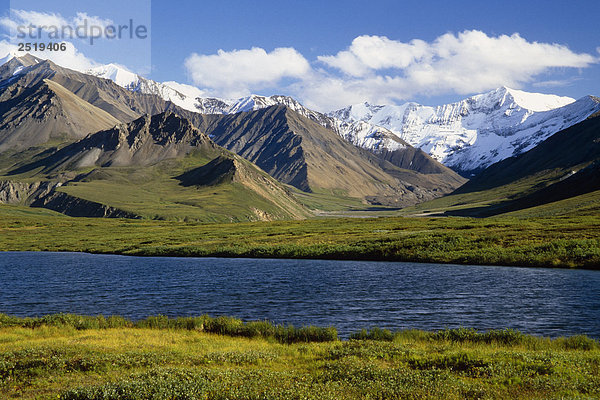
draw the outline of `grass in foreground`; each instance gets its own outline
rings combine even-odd
[[[483,219],[453,217],[445,218],[417,218],[397,217],[375,218],[335,218],[287,221],[222,224],[208,224],[168,221],[71,218],[41,210],[22,207],[0,205],[0,249],[7,251],[70,251],[148,256],[202,256],[379,260],[471,264],[560,267],[600,268],[600,215],[533,218],[498,217]]]
[[[431,333],[420,331],[391,332],[377,329],[358,332],[353,340],[339,341],[332,337],[325,341],[284,344],[273,336],[256,335],[252,338],[229,336],[245,323],[229,318],[224,325],[232,330],[221,335],[198,329],[197,320],[216,321],[207,317],[171,319],[155,317],[134,323],[119,317],[112,318],[57,315],[34,319],[21,319],[0,315],[0,398],[46,399],[328,399],[400,398],[415,399],[497,399],[598,398],[600,394],[600,344],[584,336],[553,339],[533,337],[509,330],[480,333],[467,329],[450,330]]]

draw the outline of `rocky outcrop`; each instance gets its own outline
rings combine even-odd
[[[111,129],[98,132],[65,147],[47,157],[30,164],[24,165],[10,173],[16,174],[23,173],[41,167],[43,172],[50,173],[96,166],[100,167],[117,166],[146,166],[155,164],[163,160],[181,158],[193,152],[205,152],[212,156],[221,152],[208,136],[202,133],[187,120],[171,112],[165,112],[151,117],[146,115],[128,124],[120,124]]]
[[[60,186],[60,183],[47,181],[41,182],[35,182],[29,183],[10,181],[0,181],[0,204],[15,204],[28,205],[40,198],[46,196],[53,191],[56,187]]]

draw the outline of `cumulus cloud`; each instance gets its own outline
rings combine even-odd
[[[82,72],[93,67],[98,66],[98,63],[86,56],[81,52],[70,42],[66,42],[66,51],[40,52],[32,52],[30,53],[44,59],[49,59],[59,65]]]
[[[406,43],[379,36],[362,36],[355,38],[349,48],[334,55],[318,57],[318,61],[329,69],[323,76],[323,81],[305,85],[308,92],[317,94],[327,87],[336,86],[339,99],[348,100],[356,98],[358,93],[364,94],[364,100],[375,102],[379,99],[392,99],[406,100],[416,95],[461,94],[472,94],[492,89],[503,85],[519,87],[526,83],[534,82],[538,75],[560,68],[584,68],[598,62],[598,58],[589,54],[574,52],[564,45],[533,42],[528,41],[517,34],[493,37],[475,29],[457,34],[447,33],[430,42],[416,40]],[[331,99],[323,99],[332,104]]]
[[[74,12],[72,16],[65,17],[59,13],[34,11],[18,9],[10,9],[10,15],[0,18],[0,28],[5,31],[0,42],[0,57],[6,57],[10,55],[21,56],[25,54],[23,51],[19,52],[17,46],[18,42],[44,43],[48,42],[65,43],[66,47],[65,51],[36,51],[35,45],[30,48],[29,53],[43,59],[48,59],[62,66],[79,71],[84,71],[99,64],[87,56],[81,51],[90,52],[97,39],[104,37],[112,39],[114,31],[106,28],[114,28],[115,24],[111,19],[104,18],[83,12]],[[114,41],[115,46],[121,46],[118,42]],[[142,52],[147,50],[141,48]]]
[[[206,92],[194,86],[189,85],[180,83],[173,81],[166,81],[168,82],[163,82],[163,84],[193,99],[200,97],[207,97],[208,95]]]
[[[87,24],[89,26],[93,25],[99,27],[101,27],[103,31],[109,26],[115,26],[114,22],[110,19],[106,19],[96,16],[91,16],[84,12],[77,12],[75,17],[72,20],[73,24],[76,26]]]
[[[304,80],[290,87],[290,93],[299,99],[308,107],[321,111],[329,111],[341,108],[347,105],[361,103],[367,101],[373,104],[396,104],[408,99],[402,94],[407,92],[407,85],[405,80],[388,76],[373,76],[356,79],[342,78],[324,74],[320,74],[316,80]]]
[[[348,50],[339,52],[336,56],[319,56],[318,60],[332,67],[337,68],[347,74],[354,76],[363,76],[375,70],[391,68],[405,68],[428,55],[428,44],[421,40],[414,40],[409,43],[404,43],[388,39],[387,37],[375,36],[360,36],[354,39]]]
[[[277,48],[270,52],[258,47],[247,50],[234,50],[229,52],[221,50],[212,55],[201,55],[194,53],[185,60],[185,66],[193,82],[201,87],[206,88],[224,97],[238,97],[248,95],[253,90],[257,90],[276,86],[283,78],[301,78],[309,72],[311,68],[307,60],[293,48]]]
[[[11,30],[15,30],[19,26],[29,26],[30,24],[37,27],[50,26],[61,26],[66,25],[70,22],[59,14],[15,9],[10,9],[10,17],[4,17],[0,19],[0,25]]]

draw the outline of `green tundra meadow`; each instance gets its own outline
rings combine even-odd
[[[447,217],[411,217],[393,216],[377,218],[314,218],[309,220],[230,223],[209,223],[139,219],[72,218],[48,210],[2,205],[0,209],[0,251],[63,251],[118,254],[140,256],[190,256],[295,258],[380,260],[490,265],[581,268],[600,268],[600,215],[594,213],[587,215],[540,216],[533,217],[507,216],[485,218]]]
[[[468,329],[445,330],[436,332],[373,330],[357,332],[348,340],[339,340],[334,328],[275,326],[263,321],[246,322],[226,317],[211,318],[207,316],[170,319],[164,316],[156,316],[133,322],[120,317],[84,316],[59,314],[36,318],[20,318],[0,315],[0,398],[81,400],[86,399],[153,399],[157,400],[180,399],[547,399],[591,399],[600,397],[600,343],[584,336],[552,339],[528,336],[512,330],[480,332]]]

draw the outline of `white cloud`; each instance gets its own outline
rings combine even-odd
[[[66,51],[38,52],[32,52],[32,54],[45,59],[49,59],[59,65],[82,72],[99,64],[87,57],[82,53],[70,42],[66,42]]]
[[[100,17],[96,16],[91,16],[84,12],[77,12],[75,17],[72,20],[74,25],[78,26],[86,24],[89,26],[93,25],[100,27],[104,30],[108,26],[115,26],[114,22],[110,19],[104,19]]]
[[[24,55],[26,52],[19,52],[16,43],[26,41],[18,34],[25,35],[28,39],[31,34],[31,43],[37,43],[46,38],[52,38],[54,42],[65,43],[67,49],[63,51],[36,51],[34,47],[28,53],[43,59],[48,59],[62,66],[79,71],[84,71],[99,64],[87,57],[77,49],[73,41],[83,46],[90,46],[90,40],[89,36],[93,35],[95,40],[103,35],[106,27],[113,24],[112,20],[89,15],[84,12],[77,12],[74,17],[66,18],[60,14],[16,9],[10,9],[10,16],[0,18],[0,27],[12,34],[2,36],[8,39],[0,41],[0,56],[6,57],[9,53],[18,56]],[[78,31],[82,37],[80,42],[77,37],[77,28],[86,25],[86,31],[82,28]],[[29,26],[33,26],[31,32]]]
[[[414,40],[409,43],[404,43],[391,40],[386,37],[365,35],[355,38],[348,50],[340,52],[335,56],[321,56],[317,59],[332,67],[338,68],[345,73],[354,76],[363,76],[374,70],[392,68],[406,68],[416,61],[426,56],[428,52],[428,46],[426,42],[419,40]]]
[[[409,90],[406,80],[398,77],[382,76],[374,75],[360,78],[344,77],[339,77],[328,75],[321,71],[314,80],[305,80],[290,87],[291,92],[307,106],[322,111],[331,111],[352,104],[360,103],[367,101],[373,104],[394,104],[408,100],[403,94]]]
[[[16,30],[19,24],[12,19],[8,17],[4,17],[0,18],[0,26],[4,28],[8,31],[11,32]],[[9,36],[11,35],[7,35],[5,36]]]
[[[173,81],[166,81],[168,82],[163,82],[163,84],[193,99],[200,97],[207,97],[208,94],[196,87],[191,85],[183,84]]]
[[[519,88],[525,83],[534,82],[538,75],[560,68],[584,68],[598,62],[598,58],[588,54],[574,52],[564,45],[533,42],[529,42],[518,34],[493,37],[475,29],[456,34],[447,33],[429,43],[419,40],[405,43],[378,36],[361,36],[356,38],[348,49],[333,56],[322,56],[317,59],[330,68],[319,83],[306,84],[307,94],[325,92],[317,86],[331,87],[334,80],[341,101],[356,98],[358,93],[364,94],[364,100],[375,102],[379,99],[395,99],[406,100],[416,95],[434,95],[451,93],[464,94],[478,93],[504,85]],[[321,102],[332,104],[331,100],[323,97]],[[341,76],[334,71],[342,72]],[[312,101],[319,102],[315,97]]]
[[[69,22],[59,14],[55,13],[48,13],[33,11],[14,9],[10,9],[10,17],[4,17],[0,23],[5,27],[11,29],[16,29],[16,27],[20,25],[25,27],[31,24],[37,27],[52,26],[60,26],[68,24]]]
[[[17,45],[11,43],[5,40],[1,40],[0,43],[0,57],[4,57],[10,54],[16,54],[18,49]]]
[[[544,88],[549,87],[563,87],[571,85],[576,82],[582,80],[582,78],[580,77],[573,77],[571,78],[565,79],[561,79],[542,81],[537,82],[533,83],[534,88],[535,87],[540,87]]]
[[[185,66],[193,82],[201,87],[208,89],[223,97],[239,97],[247,95],[253,90],[272,87],[285,78],[301,78],[310,71],[310,66],[307,60],[293,48],[277,48],[270,53],[261,48],[255,47],[248,50],[234,50],[229,52],[221,50],[212,55],[201,55],[194,53],[185,60]]]

